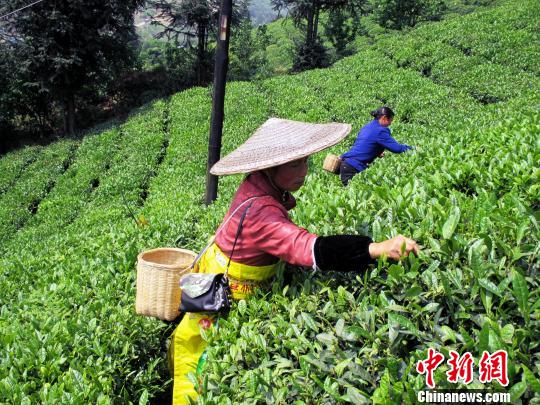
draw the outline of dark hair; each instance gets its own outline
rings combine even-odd
[[[391,119],[394,117],[394,113],[391,108],[390,108],[386,106],[382,106],[384,107],[379,107],[379,108],[370,112],[370,115],[377,119],[381,118],[381,117],[385,116]]]

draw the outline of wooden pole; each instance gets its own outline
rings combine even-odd
[[[207,178],[205,202],[209,206],[217,197],[218,181],[218,177],[211,174],[210,169],[220,158],[221,144],[224,114],[224,103],[226,82],[226,78],[228,67],[228,54],[230,30],[230,25],[232,13],[232,0],[221,0],[217,46],[215,58],[213,101],[208,152],[207,171]]]

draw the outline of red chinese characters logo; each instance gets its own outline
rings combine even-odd
[[[485,350],[479,362],[479,381],[486,384],[496,379],[503,387],[509,384],[507,369],[508,365],[508,356],[505,350],[499,350],[491,354]],[[448,382],[453,383],[463,382],[465,384],[470,384],[473,380],[473,375],[474,359],[471,353],[467,352],[461,357],[456,351],[450,350],[450,358],[447,362],[449,369],[446,373]],[[432,389],[435,387],[434,372],[444,360],[444,355],[430,348],[428,351],[427,359],[419,361],[417,364],[416,369],[419,374],[425,374],[426,382],[427,386]]]
[[[444,356],[431,348],[428,351],[428,357],[426,360],[418,362],[416,369],[419,374],[426,374],[426,382],[429,388],[435,388],[433,373],[437,368],[444,360]]]
[[[503,386],[507,386],[509,382],[507,371],[507,352],[503,350],[499,350],[490,355],[487,351],[484,351],[479,363],[480,378],[480,382],[485,383],[491,382],[492,380],[496,380]]]
[[[450,367],[450,370],[446,372],[448,382],[457,383],[460,378],[464,384],[469,384],[473,379],[473,368],[474,360],[470,352],[466,352],[462,357],[456,352],[452,350],[450,352],[451,359],[449,359],[447,363]]]

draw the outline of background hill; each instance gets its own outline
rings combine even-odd
[[[513,401],[538,402],[540,380],[538,338],[540,307],[538,277],[540,251],[539,208],[540,143],[538,55],[538,6],[535,1],[509,2],[459,18],[420,27],[407,33],[376,36],[359,54],[340,60],[331,68],[252,82],[231,82],[227,88],[223,154],[230,152],[270,116],[313,122],[339,121],[353,124],[353,134],[330,151],[344,153],[374,108],[386,103],[398,112],[392,130],[397,140],[419,146],[419,152],[384,157],[342,189],[338,178],[320,169],[324,155],[316,155],[292,216],[295,222],[320,235],[345,232],[370,234],[376,241],[399,233],[411,235],[425,247],[422,256],[397,263],[381,262],[365,274],[318,274],[293,268],[291,283],[282,274],[272,286],[272,294],[262,294],[239,304],[220,324],[219,336],[212,335],[203,390],[205,401],[292,403],[297,400],[331,403],[372,401],[378,403],[410,402],[425,385],[425,378],[415,372],[415,365],[431,347],[448,356],[450,349],[479,359],[483,351],[508,350],[510,386],[475,382],[470,387],[512,392]],[[136,254],[145,249],[177,245],[198,251],[217,227],[241,178],[237,176],[220,178],[220,199],[209,208],[203,205],[211,94],[208,88],[193,88],[135,111],[127,122],[76,140],[62,140],[45,147],[24,148],[0,158],[0,341],[3,346],[0,365],[0,402],[42,402],[97,403],[158,401],[170,387],[166,357],[167,341],[175,325],[134,315]],[[446,380],[446,364],[436,371],[437,388],[457,388]]]

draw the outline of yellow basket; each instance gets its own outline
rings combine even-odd
[[[181,290],[180,292],[179,282],[182,275],[189,272],[189,268],[197,256],[195,252],[189,250],[177,248],[158,248],[143,252],[138,255],[137,270],[136,293],[136,313],[142,315],[156,317],[163,320],[173,320],[180,314],[179,309]]]
[[[340,157],[337,156],[333,154],[329,153],[326,157],[323,164],[323,169],[328,171],[334,174],[338,174],[340,170],[340,165],[341,161]]]

